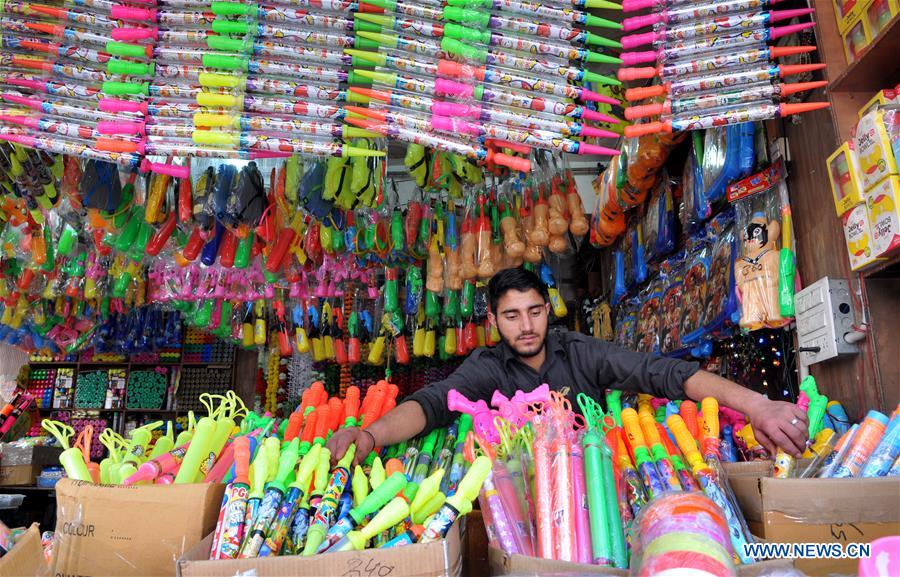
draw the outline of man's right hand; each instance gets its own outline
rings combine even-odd
[[[332,468],[342,458],[351,444],[355,444],[356,448],[353,464],[356,465],[361,463],[365,460],[375,447],[374,437],[371,432],[362,429],[358,427],[339,428],[326,443],[326,447],[330,450]]]

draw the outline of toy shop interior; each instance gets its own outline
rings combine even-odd
[[[896,0],[0,0],[0,576],[182,577],[511,575],[900,576],[900,115],[900,2]]]

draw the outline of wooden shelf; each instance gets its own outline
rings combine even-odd
[[[883,88],[892,88],[900,79],[900,15],[897,15],[881,32],[859,55],[857,60],[830,82],[829,90],[833,92],[868,92],[872,94]]]
[[[859,273],[865,278],[885,277],[898,276],[896,270],[894,271],[888,270],[900,265],[900,250],[897,253],[865,270]]]

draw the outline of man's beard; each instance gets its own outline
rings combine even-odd
[[[504,343],[520,357],[525,358],[531,358],[536,356],[543,351],[545,344],[546,336],[542,337],[540,335],[534,334],[535,338],[539,339],[537,346],[533,349],[522,350],[516,343],[511,341],[501,334],[501,337]]]

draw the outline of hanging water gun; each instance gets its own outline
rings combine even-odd
[[[779,266],[779,305],[781,317],[789,318],[794,316],[794,293],[796,266],[793,248],[793,234],[791,208],[789,204],[785,204],[781,211],[782,221],[782,232]]]
[[[562,318],[566,316],[568,312],[565,302],[559,293],[556,282],[551,269],[546,262],[542,262],[540,268],[540,277],[542,281],[547,287],[552,308],[557,318]]]

